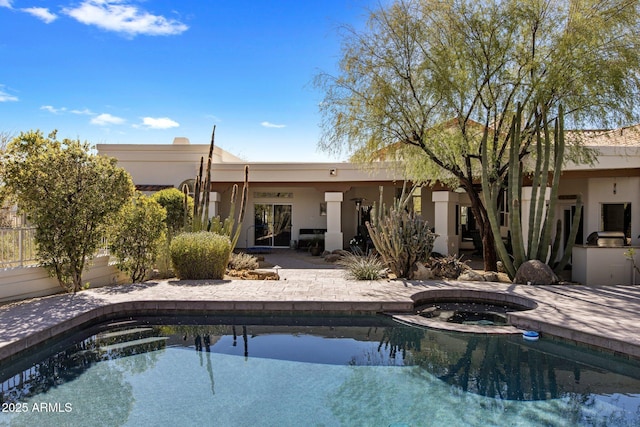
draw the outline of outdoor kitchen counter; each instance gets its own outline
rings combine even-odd
[[[572,281],[587,285],[628,285],[640,283],[640,275],[634,268],[634,264],[640,266],[640,246],[607,246],[575,245],[572,254]],[[630,249],[634,249],[634,261],[627,254]]]

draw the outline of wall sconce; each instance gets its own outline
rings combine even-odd
[[[330,176],[336,176],[337,174],[337,169],[335,168],[331,168],[329,171]]]
[[[614,182],[613,187],[613,194],[616,195],[617,193],[617,184],[618,183]]]

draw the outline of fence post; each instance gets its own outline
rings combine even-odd
[[[22,267],[24,266],[23,240],[24,238],[24,227],[20,227],[18,235],[19,256],[19,266]]]

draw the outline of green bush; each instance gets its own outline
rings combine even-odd
[[[223,279],[231,252],[231,243],[228,237],[213,233],[204,231],[198,232],[188,232],[177,235],[172,241],[170,246],[171,260],[178,279]]]
[[[133,283],[144,281],[152,268],[164,240],[166,210],[154,200],[138,192],[135,198],[121,209],[111,229],[110,238],[110,251],[118,259],[118,268],[128,273]]]
[[[185,218],[184,193],[178,189],[174,188],[168,188],[157,192],[151,195],[152,200],[153,199],[166,209],[166,223],[169,235],[169,239],[183,231],[186,227],[191,225],[193,214],[193,206],[194,202],[192,197],[188,196],[187,200],[186,219]]]
[[[237,270],[253,270],[259,268],[259,264],[257,258],[254,256],[241,252],[239,253],[232,253],[230,257],[228,265],[230,269]]]
[[[47,138],[39,131],[22,132],[10,143],[2,160],[2,190],[12,196],[22,212],[26,213],[29,223],[36,227],[36,236],[38,259],[65,291],[75,292],[85,288],[82,277],[86,266],[101,245],[105,229],[109,221],[132,196],[135,188],[130,176],[124,169],[117,166],[117,160],[93,153],[88,143],[77,140],[57,140],[55,130]]]
[[[336,262],[346,268],[348,277],[357,280],[377,280],[382,277],[382,273],[385,269],[385,266],[381,260],[375,255],[369,255],[349,254],[342,257],[342,258]]]

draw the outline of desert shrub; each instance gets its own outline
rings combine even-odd
[[[110,229],[109,238],[109,244],[111,252],[118,261],[118,269],[128,273],[133,283],[139,282],[145,279],[152,268],[164,241],[166,210],[154,200],[138,192],[135,198],[121,209]]]
[[[229,259],[228,268],[235,270],[253,270],[259,268],[259,264],[257,259],[255,256],[241,252],[239,253],[232,253]]]
[[[465,262],[461,261],[461,257],[457,257],[455,254],[437,258],[431,258],[429,262],[432,272],[436,277],[455,279],[459,277],[462,273],[470,268]]]
[[[188,232],[177,235],[172,241],[170,247],[171,258],[172,264],[178,278],[183,279],[223,279],[231,252],[231,243],[228,237],[205,231],[199,232]]]
[[[51,275],[55,277],[62,288],[69,292],[79,291],[85,287],[81,277],[86,266],[101,245],[105,229],[110,220],[131,197],[134,192],[134,185],[128,173],[122,168],[118,167],[115,159],[97,155],[91,151],[88,143],[69,139],[57,140],[55,130],[47,138],[39,130],[22,133],[11,142],[2,160],[3,190],[11,194],[20,208],[27,216],[30,224],[36,227],[35,239],[37,243],[38,258]]]
[[[365,255],[348,253],[336,262],[347,269],[347,277],[356,280],[376,280],[382,278],[382,272],[386,269],[384,264],[376,255]]]

